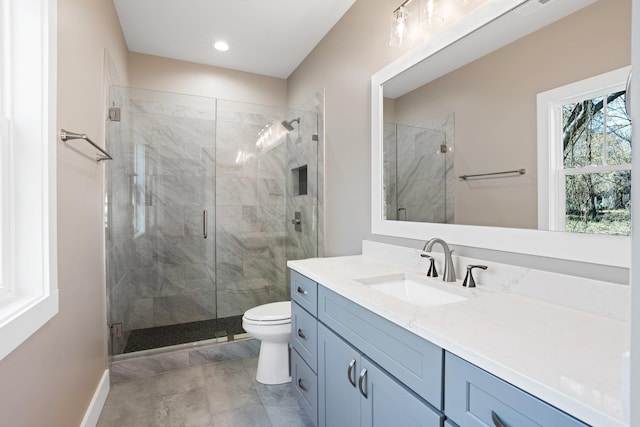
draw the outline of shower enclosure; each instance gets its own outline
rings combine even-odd
[[[261,304],[289,299],[286,260],[318,256],[318,114],[310,111],[297,111],[208,98],[119,87],[113,87],[110,94],[110,119],[107,131],[107,145],[114,159],[107,167],[105,213],[108,295],[108,319],[111,329],[110,352],[114,355],[207,340],[232,339],[243,332],[240,319],[245,310]]]

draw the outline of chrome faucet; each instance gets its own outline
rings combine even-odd
[[[450,282],[456,282],[456,276],[455,269],[452,258],[451,253],[452,252],[445,241],[439,238],[433,238],[426,242],[423,248],[423,252],[430,252],[434,244],[439,243],[443,248],[445,260],[445,264],[443,276],[443,281]]]

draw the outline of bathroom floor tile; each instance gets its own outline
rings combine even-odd
[[[259,427],[312,427],[311,423],[293,395],[290,384],[267,386],[256,382],[257,356],[166,372],[162,374],[113,384],[97,426],[102,427]]]

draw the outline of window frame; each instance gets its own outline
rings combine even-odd
[[[6,58],[9,51],[9,37],[10,31],[8,15],[9,11],[9,5],[7,0],[0,0],[0,109],[0,295],[10,291],[7,278],[8,274],[8,249],[3,236],[7,236],[8,224],[8,216],[3,214],[3,207],[8,206],[7,196],[8,192],[6,188],[8,181],[8,158],[6,150],[9,132],[8,129],[9,124],[7,115],[9,94],[8,78],[9,70],[7,66],[8,62]]]
[[[0,295],[0,361],[58,313],[56,203],[56,114],[57,0],[0,0],[4,12],[2,54],[2,98],[5,131],[2,150],[2,214],[4,230],[1,238],[5,289]]]
[[[565,169],[563,163],[561,142],[562,128],[562,106],[568,104],[623,90],[632,67],[627,66],[589,78],[537,94],[538,148],[538,229],[553,231],[566,231],[566,203],[565,180],[568,173],[574,174],[583,173],[600,173],[618,170],[630,170],[632,164],[592,166]]]

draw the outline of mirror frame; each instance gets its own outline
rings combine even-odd
[[[384,219],[382,158],[383,114],[383,84],[406,70],[423,61],[463,38],[472,38],[474,32],[510,11],[528,2],[525,0],[491,0],[479,6],[428,40],[409,51],[373,75],[371,79],[371,167],[371,233],[417,240],[425,240],[437,236],[454,245],[473,247],[611,266],[629,268],[631,264],[631,237],[625,236],[597,235],[526,229],[450,224],[424,223],[388,220]],[[502,32],[500,38],[513,38],[508,32]],[[596,0],[585,0],[585,6]]]

